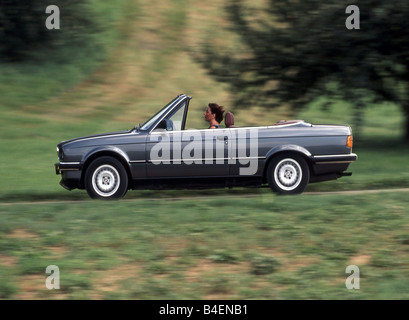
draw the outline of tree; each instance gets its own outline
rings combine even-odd
[[[251,8],[251,3],[240,0],[230,2],[226,7],[231,25],[231,30],[240,37],[242,45],[247,49],[238,51],[233,50],[227,51],[208,43],[204,45],[197,57],[210,74],[219,81],[228,83],[236,98],[235,104],[243,105],[256,102],[260,105],[274,107],[284,103],[289,104],[295,112],[321,95],[341,97],[355,105],[356,118],[360,120],[360,115],[365,103],[369,102],[390,101],[400,105],[405,117],[405,140],[409,142],[409,39],[406,35],[409,25],[409,4],[402,0],[387,2],[379,0],[363,0],[358,3],[360,11],[360,29],[348,29],[345,24],[350,14],[346,13],[346,9],[352,2],[305,0],[270,0],[262,10]]]
[[[52,50],[66,46],[73,46],[80,47],[87,44],[90,35],[96,31],[97,27],[93,20],[93,16],[87,5],[87,1],[79,0],[56,0],[49,2],[43,0],[1,0],[0,5],[0,61],[15,62],[37,59],[41,56],[46,58],[50,58],[50,50]],[[57,5],[61,11],[61,30],[48,30],[46,26],[46,20],[49,14],[46,14],[46,9],[50,4]],[[44,53],[39,55],[40,52]]]

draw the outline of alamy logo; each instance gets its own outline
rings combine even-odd
[[[344,13],[351,14],[346,20],[345,24],[347,29],[349,30],[356,29],[360,29],[360,11],[358,6],[354,5],[350,5],[346,8],[346,12]]]
[[[237,164],[239,167],[239,175],[255,175],[258,169],[258,129],[250,128],[252,129],[242,129],[234,131],[221,129],[213,130],[193,130],[159,133],[151,135],[150,141],[155,143],[150,152],[150,160],[154,165],[165,164],[185,164],[189,165],[194,164]]]
[[[59,267],[55,265],[48,265],[46,269],[46,274],[51,274],[46,279],[45,285],[46,283],[46,288],[50,290],[55,289],[60,289],[60,274]]]
[[[360,272],[358,266],[354,265],[348,265],[345,272],[352,275],[348,276],[345,282],[347,290],[348,289],[360,289]]]
[[[60,29],[60,10],[58,6],[55,5],[51,5],[47,7],[45,12],[48,14],[52,14],[51,15],[47,17],[45,24],[46,28],[49,30],[58,29],[56,30]]]

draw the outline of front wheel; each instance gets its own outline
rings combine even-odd
[[[128,177],[125,169],[121,163],[117,159],[107,156],[98,158],[91,163],[86,172],[85,181],[85,187],[90,197],[96,199],[120,199],[126,194],[128,187]]]
[[[293,154],[283,154],[273,158],[267,169],[267,177],[268,183],[273,192],[280,194],[299,194],[303,192],[309,182],[310,174],[308,165],[305,159],[301,156]]]

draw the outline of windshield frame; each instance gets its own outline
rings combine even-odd
[[[157,124],[171,112],[173,111],[176,106],[181,105],[179,104],[187,99],[189,100],[192,98],[182,94],[181,94],[174,99],[161,109],[153,116],[143,124],[140,126],[138,130],[150,132]],[[185,116],[186,118],[186,113]]]
[[[144,123],[141,125],[139,129],[143,131],[147,131],[166,111],[169,108],[177,101],[178,101],[179,97],[177,97],[174,99],[166,105],[161,109],[153,116]]]

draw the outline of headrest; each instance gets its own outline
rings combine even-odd
[[[227,112],[225,116],[225,122],[226,128],[228,128],[234,126],[234,116],[231,112]]]

